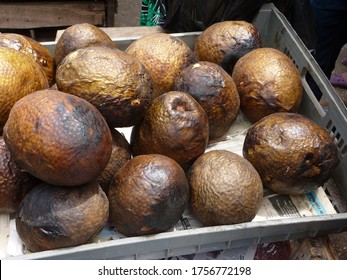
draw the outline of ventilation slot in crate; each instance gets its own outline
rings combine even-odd
[[[330,133],[331,136],[334,140],[337,146],[337,147],[343,156],[347,151],[347,148],[344,140],[341,136],[341,135],[337,130],[336,126],[334,125],[333,124],[331,120],[329,120],[329,121],[326,126],[326,127]]]

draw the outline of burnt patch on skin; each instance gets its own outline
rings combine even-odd
[[[260,45],[259,40],[256,38],[250,37],[250,38],[242,40],[237,39],[239,38],[234,38],[235,42],[229,49],[225,50],[221,50],[221,51],[223,55],[223,59],[220,63],[224,70],[231,74],[236,63],[240,58],[254,49],[259,47]]]
[[[40,117],[36,118],[34,127],[34,131],[35,133],[39,133],[39,130],[41,126],[40,118],[38,118]]]

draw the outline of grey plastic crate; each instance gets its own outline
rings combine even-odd
[[[115,240],[83,245],[74,247],[28,254],[16,257],[9,257],[9,259],[154,259],[231,248],[251,244],[308,237],[313,237],[324,234],[341,232],[347,230],[347,213],[338,213],[336,214],[297,218],[286,218],[278,220],[274,220],[244,223],[233,225],[218,226],[162,233],[150,236],[132,237]],[[300,112],[331,132],[331,136],[335,139],[339,150],[339,158],[340,162],[333,177],[334,182],[344,198],[347,202],[347,160],[346,156],[347,126],[347,112],[344,105],[335,92],[333,88],[288,22],[272,4],[265,4],[260,10],[253,22],[258,29],[262,38],[264,46],[278,48],[291,57],[300,71],[304,88],[304,94]],[[326,101],[327,107],[323,108],[316,99],[305,79],[308,72],[320,88]],[[176,34],[191,46],[199,33],[186,33],[182,34]],[[115,39],[119,48],[125,48],[136,38]],[[46,45],[53,51],[55,45]]]

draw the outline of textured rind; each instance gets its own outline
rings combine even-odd
[[[109,213],[109,203],[106,195],[97,183],[93,182],[88,184],[74,187],[53,186],[46,183],[42,183],[29,192],[20,205],[16,222],[16,228],[19,236],[29,251],[35,252],[81,245],[86,243],[92,239],[105,225],[108,219]]]
[[[116,173],[122,166],[126,162],[131,159],[131,152],[130,145],[124,135],[117,130],[112,128],[111,132],[112,136],[112,151],[110,159],[107,165],[98,178],[97,181],[105,192],[106,194],[108,191],[109,185]]]
[[[170,34],[160,33],[146,35],[135,41],[126,49],[126,53],[138,58],[147,70],[152,79],[154,87],[153,98],[154,98],[173,89],[174,81],[177,74],[184,68],[196,61],[193,51],[189,47],[189,46],[180,39]]]
[[[189,184],[191,190],[189,206],[195,216],[203,225],[207,226],[231,224],[246,222],[250,222],[255,216],[259,208],[263,198],[263,187],[261,179],[259,175],[251,163],[244,158],[227,150],[214,150],[205,153],[196,160],[190,169],[187,176]]]
[[[59,90],[78,96],[92,103],[102,114],[110,127],[128,127],[134,125],[139,122],[152,99],[153,87],[152,81],[144,66],[140,62],[139,60],[119,50],[102,47],[87,47],[89,48],[80,49],[73,52],[66,56],[57,69],[56,80],[57,86]]]
[[[70,26],[66,28],[59,38],[56,44],[54,57],[58,66],[64,58],[70,53],[78,49],[94,46],[102,46],[112,48],[116,48],[116,44],[103,30],[98,27],[88,23],[79,23]]]
[[[8,117],[10,111],[16,102],[23,97],[35,91],[45,89],[49,87],[49,85],[45,74],[41,67],[29,56],[16,50],[6,47],[0,46],[0,134],[1,134]]]
[[[299,114],[293,113],[274,113],[262,119],[253,125],[248,131],[245,138],[243,149],[243,155],[252,163],[259,173],[263,181],[264,186],[280,194],[297,195],[311,191],[322,185],[325,181],[329,179],[338,163],[337,148],[328,132],[307,118]]]
[[[189,186],[183,169],[172,159],[163,155],[153,154],[137,156],[125,163],[117,173],[110,185],[108,196],[110,203],[110,218],[116,229],[121,233],[127,236],[147,235],[166,231],[176,224],[186,208],[188,204],[189,192]]]
[[[0,136],[0,214],[12,214],[16,212],[21,201],[30,190],[42,181],[34,177],[28,173],[21,170],[15,162],[8,149],[4,141],[2,136]]]
[[[131,134],[130,143],[133,155],[148,154],[156,153],[165,155],[170,157],[176,161],[182,166],[190,165],[197,157],[204,153],[208,143],[209,133],[208,117],[206,113],[199,103],[190,95],[186,93],[178,91],[171,91],[154,99],[150,105],[143,119],[139,124],[134,126]]]
[[[217,64],[205,61],[200,61],[200,62],[192,64],[182,70],[175,80],[174,89],[175,90],[186,92],[193,96],[199,103],[207,113],[209,121],[209,139],[213,140],[222,136],[226,133],[239,114],[240,108],[240,98],[235,84],[230,75],[226,72]]]
[[[112,138],[110,130],[101,114],[93,105],[81,98],[55,90],[41,90],[24,97],[15,104],[10,113],[9,118],[4,128],[3,137],[8,148],[19,167],[45,182],[57,185],[67,185],[72,186],[86,183],[97,178],[108,162],[111,155],[112,143]]]
[[[24,36],[25,38],[30,44],[33,50],[36,61],[38,63],[45,73],[49,84],[49,86],[53,86],[55,84],[56,64],[54,57],[48,49],[39,42],[29,37]]]
[[[232,73],[235,63],[243,56],[247,53],[262,46],[261,38],[257,29],[254,25],[245,21],[234,20],[232,21],[223,21],[214,24],[205,29],[197,39],[194,46],[194,52],[198,60],[213,62],[219,64],[226,71],[230,74]]]
[[[233,70],[232,77],[237,87],[240,96],[241,106],[241,110],[247,117],[250,121],[255,122],[270,114],[278,112],[297,112],[301,104],[303,88],[300,75],[295,65],[291,59],[282,52],[276,49],[270,48],[260,48],[250,52],[238,60]]]
[[[32,58],[37,62],[44,72],[48,80],[49,86],[53,85],[55,81],[55,74],[56,66],[55,61],[53,56],[47,48],[37,41],[29,37],[23,35],[12,33],[0,33],[0,46],[8,47],[16,50],[25,54],[26,54]]]

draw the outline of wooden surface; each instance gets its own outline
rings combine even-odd
[[[44,2],[0,2],[0,28],[5,29],[30,29],[34,28],[67,26],[78,23],[87,22],[95,25],[104,26],[106,21],[106,11],[106,7],[114,9],[115,8],[115,0],[97,1],[90,0],[88,1],[74,1]],[[109,17],[108,24],[111,24],[114,19],[114,11],[107,13]]]
[[[115,17],[115,13],[117,6],[117,0],[105,0],[105,16],[106,26],[110,27],[114,26]]]

